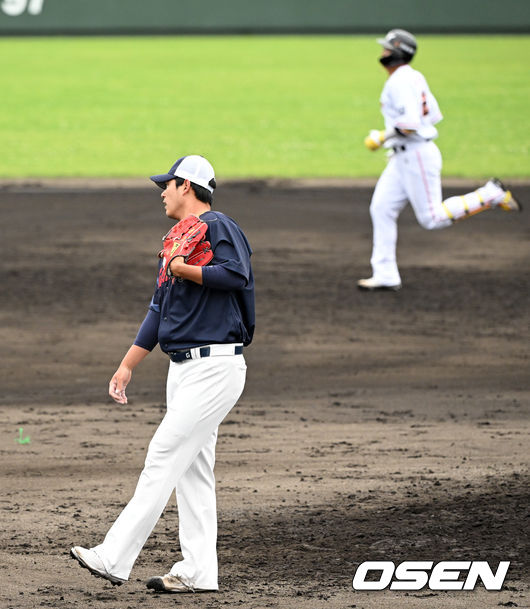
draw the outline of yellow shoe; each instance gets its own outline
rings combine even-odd
[[[496,205],[505,211],[515,211],[522,212],[522,205],[516,200],[511,191],[506,189],[502,182],[498,178],[494,178],[490,181],[503,191],[504,196]]]

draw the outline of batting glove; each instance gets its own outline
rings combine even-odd
[[[364,143],[367,148],[371,150],[376,150],[381,147],[381,146],[385,140],[385,131],[375,130],[375,129],[370,131],[369,135],[365,138]]]

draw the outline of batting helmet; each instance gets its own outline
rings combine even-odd
[[[386,34],[385,38],[376,39],[378,43],[391,52],[391,54],[381,58],[381,63],[386,66],[393,66],[410,62],[415,54],[417,49],[417,43],[415,37],[407,31],[400,29],[392,29]]]

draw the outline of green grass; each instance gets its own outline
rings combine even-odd
[[[211,160],[219,177],[345,177],[378,175],[385,164],[383,152],[369,153],[361,142],[370,128],[382,127],[378,98],[386,76],[377,62],[379,49],[374,36],[300,37],[268,37],[41,38],[0,39],[2,98],[0,118],[1,177],[90,176],[141,176],[167,170],[175,158],[187,153],[201,153]],[[444,176],[481,176],[495,174],[506,177],[529,176],[528,120],[530,36],[419,36],[419,54],[412,65],[424,72],[446,118],[439,126],[439,144],[444,156]]]

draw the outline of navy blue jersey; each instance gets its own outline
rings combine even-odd
[[[250,344],[253,336],[255,323],[254,294],[254,280],[250,260],[252,251],[245,236],[236,222],[220,212],[207,211],[199,217],[209,225],[205,237],[211,243],[214,256],[211,262],[203,268],[203,286],[188,280],[171,278],[156,288],[145,320],[134,344],[150,349],[156,344],[156,340],[151,341],[148,335],[156,336],[162,350],[168,352],[215,343],[237,343]]]

